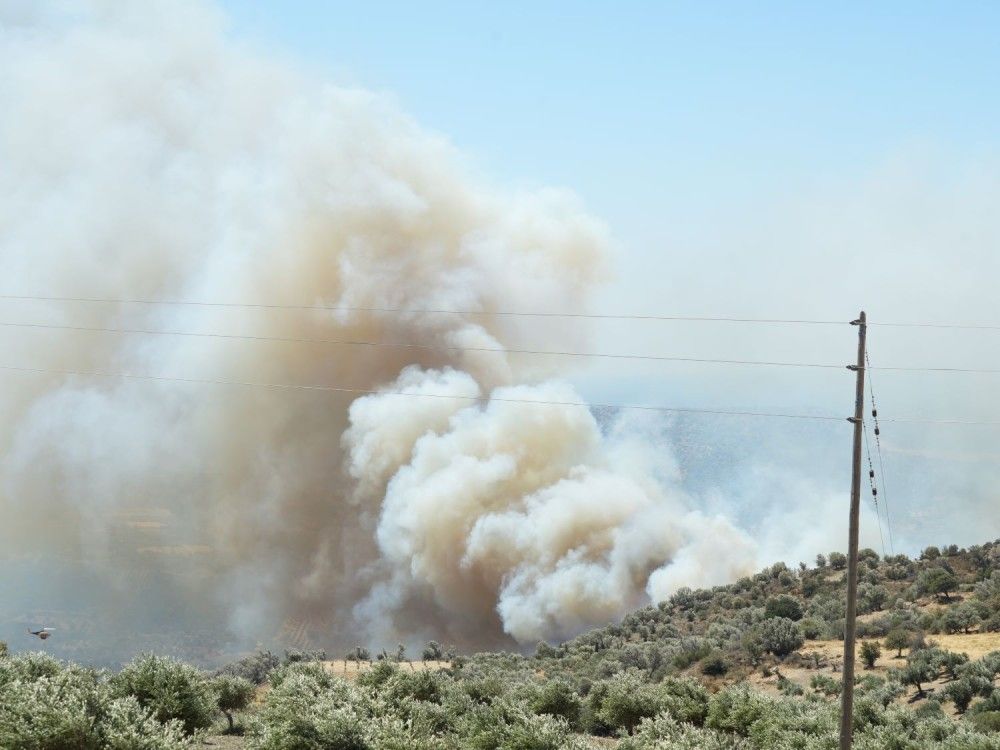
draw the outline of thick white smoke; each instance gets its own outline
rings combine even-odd
[[[508,194],[480,184],[448,144],[418,128],[383,98],[358,90],[324,86],[282,65],[246,53],[223,37],[219,16],[198,2],[17,3],[0,11],[0,257],[5,293],[70,297],[300,304],[341,310],[5,301],[3,319],[108,328],[136,328],[418,345],[383,347],[28,329],[4,329],[4,364],[48,370],[97,370],[216,381],[329,385],[378,393],[357,398],[346,393],[6,372],[0,392],[0,498],[5,548],[96,562],[143,577],[139,586],[154,597],[168,584],[184,601],[223,598],[239,631],[263,639],[287,616],[326,623],[325,643],[436,636],[471,645],[565,637],[675,588],[729,579],[753,564],[753,544],[723,518],[701,516],[658,466],[670,463],[624,423],[602,427],[586,408],[517,401],[580,401],[548,362],[504,353],[533,335],[518,319],[493,314],[501,310],[581,310],[605,272],[606,231],[562,191]],[[581,347],[586,338],[577,321],[546,327],[548,340]],[[387,309],[475,311],[468,314],[378,312]],[[168,567],[165,553],[192,558],[185,568]]]
[[[376,534],[382,563],[389,576],[358,608],[374,624],[389,621],[410,600],[431,603],[444,617],[470,621],[488,631],[498,613],[504,630],[520,641],[569,636],[594,623],[607,621],[650,598],[660,599],[679,586],[725,580],[743,571],[753,557],[750,542],[721,517],[709,520],[689,511],[683,494],[667,491],[651,466],[640,441],[616,434],[605,436],[588,409],[551,405],[579,400],[570,387],[556,382],[496,388],[485,405],[468,406],[457,401],[431,409],[420,403],[407,403],[396,393],[427,391],[475,394],[479,387],[467,374],[407,370],[390,394],[360,398],[351,406],[351,427],[345,434],[352,472],[381,511]],[[726,544],[727,554],[719,556],[719,544]]]

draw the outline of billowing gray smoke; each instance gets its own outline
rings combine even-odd
[[[217,15],[197,3],[165,2],[15,3],[0,14],[0,256],[3,293],[44,296],[303,305],[313,309],[3,301],[3,319],[67,325],[415,344],[427,349],[39,329],[3,329],[3,363],[51,372],[3,372],[0,405],[2,540],[8,558],[40,556],[90,566],[147,602],[168,597],[197,613],[208,600],[225,603],[236,631],[252,639],[268,638],[283,621],[321,623],[325,644],[384,643],[435,636],[474,646],[565,637],[677,588],[729,579],[754,563],[753,544],[725,519],[700,515],[674,484],[669,460],[649,437],[652,427],[620,419],[601,425],[586,408],[518,402],[581,400],[546,362],[504,353],[530,336],[521,320],[492,314],[501,310],[582,310],[604,269],[605,230],[562,191],[504,194],[478,182],[447,143],[422,131],[385,100],[363,91],[331,87],[240,49],[223,37]],[[57,374],[61,370],[143,374],[210,381],[331,385],[369,394]],[[584,346],[585,334],[577,320],[546,329],[561,346]],[[472,311],[466,314],[378,312],[387,309]]]

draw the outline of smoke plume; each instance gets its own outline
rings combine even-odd
[[[262,305],[257,307],[3,300],[3,320],[93,328],[155,330],[397,344],[383,346],[4,327],[4,364],[46,372],[4,371],[0,400],[0,515],[8,558],[60,561],[111,582],[92,597],[119,614],[132,602],[174,602],[175,618],[225,607],[228,627],[251,640],[264,640],[285,622],[317,623],[324,646],[442,637],[471,647],[567,637],[682,586],[719,582],[746,571],[754,561],[753,543],[723,517],[700,514],[682,490],[654,427],[614,416],[598,420],[560,376],[558,361],[506,353],[533,340],[535,323],[497,314],[505,310],[585,310],[594,287],[606,276],[607,231],[562,190],[510,193],[485,184],[446,141],[422,130],[382,95],[326,85],[229,42],[216,12],[194,2],[6,4],[0,14],[0,287],[9,294],[118,300],[164,300]],[[564,347],[585,346],[587,332],[575,321],[545,323],[545,338]],[[236,383],[334,386],[349,392],[258,387]],[[148,374],[163,380],[67,374],[63,371]],[[298,310],[268,308],[272,302],[304,305]]]

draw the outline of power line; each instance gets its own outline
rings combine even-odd
[[[287,337],[146,329],[134,329],[0,321],[1,327],[13,327],[107,333],[196,337],[275,342],[399,348],[424,350],[539,355],[634,360],[764,366],[833,369],[843,369],[843,365],[816,363],[705,358],[635,354],[618,354],[610,353],[523,349],[496,347],[480,347],[363,340],[350,340],[301,337]]]
[[[843,417],[827,415],[816,415],[683,407],[671,407],[648,405],[597,403],[578,401],[561,401],[538,399],[525,399],[489,396],[462,396],[458,395],[356,388],[326,385],[296,384],[160,376],[134,373],[27,367],[0,365],[0,370],[29,373],[53,374],[92,377],[122,378],[149,381],[163,381],[210,385],[248,387],[281,390],[295,390],[348,393],[362,395],[396,395],[400,396],[462,400],[471,402],[486,401],[606,409],[636,410],[673,413],[685,413],[730,416],[772,418],[825,421],[843,421]]]
[[[877,406],[872,377],[871,374],[871,365],[868,353],[866,351],[866,371],[869,383],[869,389],[872,408],[871,412],[874,423],[874,431],[883,489],[883,496],[885,500],[886,520],[889,537],[891,554],[894,554],[894,547],[892,535],[891,524],[887,494],[887,484],[880,442],[880,431]]]
[[[0,294],[0,299],[6,300],[149,305],[302,310],[341,312],[395,313],[408,314],[442,314],[514,317],[567,318],[634,320],[787,324],[846,325],[848,321],[836,320],[757,318],[714,316],[654,315],[492,310],[465,310],[389,307],[372,307],[258,303],[217,302],[207,301],[72,297]]]
[[[108,333],[132,335],[154,335],[288,343],[299,343],[396,348],[437,351],[476,352],[625,360],[656,361],[824,369],[844,369],[843,365],[822,363],[731,359],[625,353],[582,352],[563,350],[542,350],[496,347],[483,347],[344,339],[332,339],[309,337],[291,337],[152,329],[110,327],[0,321],[0,327]],[[1000,369],[939,367],[882,366],[874,369],[883,371],[1000,374]]]
[[[962,329],[973,330],[1000,330],[1000,325],[992,324],[939,323],[926,322],[873,322],[868,325],[887,327],[910,328]]]
[[[868,368],[869,370],[909,372],[944,372],[967,373],[992,374],[996,374],[1000,373],[1000,369],[988,368],[967,368],[945,367],[919,367],[897,366],[881,366]]]
[[[220,302],[196,300],[160,300],[136,298],[109,298],[0,294],[1,300],[118,304],[268,309],[417,314],[439,314],[559,318],[709,322],[781,324],[846,325],[850,321],[823,319],[801,319],[645,314],[586,313],[544,311],[474,310],[372,306],[321,305],[233,302]],[[867,325],[887,327],[986,330],[1000,330],[1000,324],[957,323],[937,322],[870,321]]]
[[[863,432],[864,436],[866,457],[869,465],[869,480],[872,496],[873,505],[875,509],[877,520],[883,557],[885,557],[885,540],[883,535],[881,518],[878,501],[877,490],[875,479],[875,474],[871,457],[870,447],[867,422],[863,423]]]
[[[276,383],[248,381],[161,376],[136,373],[47,368],[40,368],[0,365],[0,371],[79,376],[135,379],[139,380],[176,382],[209,385],[252,387],[279,390],[298,390],[324,392],[338,392],[365,395],[393,395],[464,400],[469,401],[491,401],[607,409],[638,410],[671,413],[681,413],[825,421],[846,421],[845,417],[829,415],[700,408],[574,401],[558,401],[476,396],[458,396],[451,394],[431,394],[379,389],[367,389],[325,385]],[[1000,426],[1000,421],[972,421],[951,419],[906,418],[882,419],[887,422],[938,425]]]
[[[952,425],[963,426],[1000,426],[1000,421],[992,420],[977,420],[943,419],[910,418],[895,418],[881,419],[880,422],[885,423],[918,424]]]

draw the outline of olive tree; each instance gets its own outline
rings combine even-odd
[[[234,731],[234,725],[233,712],[244,710],[251,702],[255,694],[255,688],[253,684],[244,678],[226,675],[222,675],[215,678],[212,682],[212,687],[216,694],[216,700],[218,708],[225,716],[228,722],[228,728],[230,733]]]
[[[802,634],[795,622],[785,617],[775,617],[766,620],[759,625],[756,631],[757,636],[763,649],[778,656],[784,656],[801,647],[805,641]]]
[[[907,631],[901,628],[895,628],[888,632],[885,639],[885,647],[891,650],[897,650],[897,654],[895,658],[902,658],[902,650],[909,647],[913,636]]]
[[[114,697],[134,696],[140,705],[149,709],[158,721],[165,722],[176,719],[183,725],[184,731],[188,734],[211,725],[217,706],[215,696],[209,682],[200,671],[191,666],[167,657],[146,654],[136,658],[110,679],[110,689]]]
[[[867,669],[873,669],[877,660],[881,655],[881,649],[877,641],[866,641],[861,644],[860,654],[861,658]]]

